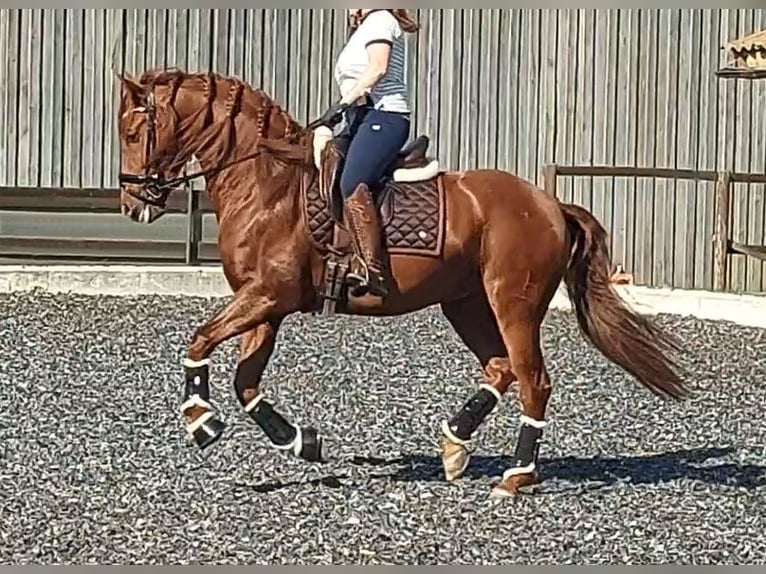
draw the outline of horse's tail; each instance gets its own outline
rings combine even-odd
[[[625,304],[611,283],[611,265],[606,231],[592,214],[579,206],[568,204],[560,204],[574,243],[565,279],[567,289],[580,329],[586,338],[608,359],[621,367],[636,378],[638,382],[657,395],[679,399],[688,395],[677,365],[668,353],[680,350],[680,344],[672,335],[662,330],[647,318],[636,313]]]

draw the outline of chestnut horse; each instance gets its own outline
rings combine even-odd
[[[604,355],[656,395],[680,400],[688,394],[672,353],[680,349],[673,337],[625,305],[610,283],[611,266],[605,230],[588,210],[562,202],[531,184],[505,171],[484,169],[445,173],[427,154],[427,138],[422,137],[404,150],[378,187],[378,206],[385,229],[388,294],[384,299],[350,293],[344,280],[352,254],[338,201],[336,170],[344,149],[327,138],[327,128],[304,129],[263,91],[254,89],[238,79],[214,74],[189,74],[175,70],[145,73],[139,78],[123,77],[118,129],[122,148],[121,211],[132,220],[150,224],[162,215],[169,194],[183,182],[202,176],[215,210],[219,228],[218,242],[224,275],[233,292],[231,302],[194,333],[184,362],[185,382],[182,409],[190,436],[202,450],[214,443],[225,429],[210,403],[209,359],[220,343],[242,335],[234,387],[244,412],[259,425],[274,447],[315,463],[324,460],[321,437],[314,428],[302,428],[286,420],[260,392],[261,377],[273,352],[280,324],[291,314],[320,312],[370,316],[401,315],[437,305],[480,365],[485,382],[442,427],[442,458],[447,481],[459,479],[467,467],[473,434],[512,386],[517,386],[522,413],[513,461],[491,494],[508,496],[539,483],[538,453],[552,387],[540,348],[541,326],[555,292],[564,280],[582,334]],[[195,157],[200,171],[185,176],[184,167]]]

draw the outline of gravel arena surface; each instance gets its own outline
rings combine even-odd
[[[192,331],[222,305],[220,300],[159,297],[121,298],[36,294],[3,295],[0,301],[0,480],[0,563],[184,564],[189,563],[311,564],[686,563],[766,563],[766,424],[762,422],[766,397],[766,330],[666,316],[657,319],[686,340],[693,397],[679,405],[654,397],[594,351],[577,332],[572,314],[551,311],[544,327],[545,357],[555,385],[541,457],[544,487],[538,495],[502,500],[488,498],[490,488],[506,468],[518,434],[518,406],[511,395],[482,428],[466,478],[452,486],[444,482],[438,448],[439,424],[473,393],[481,379],[476,364],[436,308],[396,319],[293,317],[286,324],[264,380],[264,392],[286,416],[324,432],[336,460],[314,466],[273,450],[256,426],[247,422],[232,393],[237,341],[222,346],[212,359],[213,399],[230,432],[211,454],[203,459],[186,441],[179,413],[183,356]]]

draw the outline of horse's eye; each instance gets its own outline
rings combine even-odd
[[[129,143],[136,143],[139,141],[140,137],[138,133],[134,132],[135,133],[128,133],[126,136],[126,141]]]

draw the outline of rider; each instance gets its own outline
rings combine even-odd
[[[405,70],[405,46],[404,33],[415,33],[420,27],[406,9],[350,9],[349,14],[351,22],[351,34],[336,63],[335,78],[341,93],[341,100],[329,108],[321,118],[331,128],[345,118],[345,126],[340,136],[350,140],[340,178],[340,189],[344,198],[344,217],[347,221],[357,259],[361,260],[360,268],[351,270],[349,277],[355,285],[354,294],[367,293],[384,297],[388,291],[383,283],[382,244],[380,220],[371,192],[407,141],[410,129],[410,111]]]

